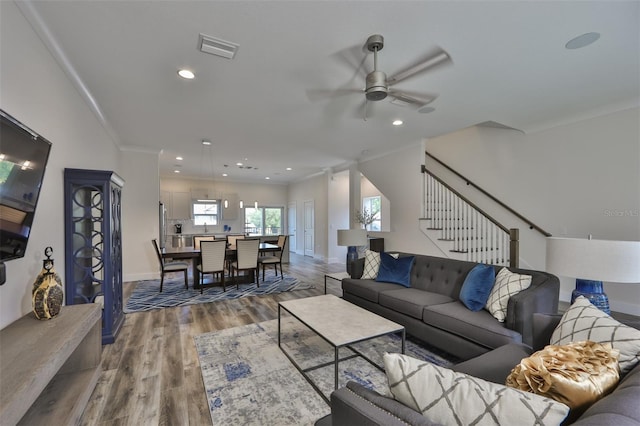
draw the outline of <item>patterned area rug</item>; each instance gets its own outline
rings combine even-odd
[[[213,424],[270,425],[311,425],[318,419],[330,413],[330,408],[281,351],[277,343],[277,320],[263,322],[199,335],[194,337]],[[323,340],[292,317],[282,317],[282,342],[294,359],[305,368],[332,361],[334,357],[333,349]],[[339,363],[339,382],[341,387],[351,380],[386,394],[388,388],[385,374],[360,357]],[[356,344],[357,349],[381,366],[384,352],[400,352],[401,344],[400,337],[391,335]],[[334,366],[330,365],[311,372],[311,377],[327,397],[334,389]],[[443,366],[452,365],[446,359],[407,340],[406,354]],[[340,359],[353,352],[346,348],[340,351]]]
[[[229,282],[224,293],[221,286],[205,288],[203,294],[191,287],[185,290],[183,277],[165,279],[162,292],[159,291],[160,280],[147,280],[138,282],[127,303],[124,312],[129,313],[147,311],[155,309],[188,305],[211,302],[226,299],[235,299],[243,297],[277,293],[314,288],[314,284],[304,283],[288,274],[283,278],[272,275],[266,275],[265,281],[261,280],[259,289],[255,284],[240,284],[239,289]]]

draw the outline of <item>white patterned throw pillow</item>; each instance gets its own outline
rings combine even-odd
[[[499,322],[504,322],[506,318],[508,302],[510,297],[528,288],[531,284],[532,277],[529,275],[524,275],[511,272],[506,268],[502,268],[497,275],[492,289],[485,307]]]
[[[434,424],[491,426],[506,425],[534,425],[539,426],[560,424],[569,412],[569,407],[551,399],[480,379],[404,355],[386,353],[384,357],[385,368],[391,393],[395,399],[419,412]]]
[[[558,325],[552,334],[550,344],[555,345],[563,345],[573,342],[588,340],[600,343],[610,343],[613,349],[619,350],[619,365],[621,374],[628,373],[640,360],[640,330],[624,325],[594,306],[587,298],[580,295],[563,315]]]
[[[380,265],[380,253],[366,249],[365,253],[365,257],[363,273],[361,279],[370,279],[374,280],[377,278]],[[395,253],[390,255],[395,258],[398,258],[399,254]]]

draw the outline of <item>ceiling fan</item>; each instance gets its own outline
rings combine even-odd
[[[393,86],[403,81],[434,68],[434,67],[452,62],[450,56],[444,50],[439,49],[414,65],[390,77],[378,69],[377,58],[378,52],[384,48],[384,39],[382,35],[376,34],[368,37],[365,46],[368,51],[373,53],[374,66],[372,71],[366,75],[364,89],[312,90],[307,91],[308,97],[313,101],[323,98],[355,93],[365,93],[364,116],[366,121],[367,101],[377,102],[391,96],[393,104],[411,107],[420,111],[423,107],[437,99],[438,94],[417,93],[394,89]],[[431,112],[433,108],[426,109],[422,112]]]

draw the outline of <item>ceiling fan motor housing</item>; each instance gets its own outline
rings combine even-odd
[[[367,100],[372,101],[377,101],[382,100],[386,98],[388,93],[388,89],[386,81],[386,74],[381,71],[373,71],[367,75],[366,80],[366,87],[365,92]]]

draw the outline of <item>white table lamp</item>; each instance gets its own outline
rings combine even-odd
[[[587,297],[593,304],[610,315],[608,298],[603,290],[603,281],[623,283],[640,283],[640,241],[617,241],[565,238],[547,238],[546,267],[549,272],[559,275],[576,278],[576,288],[572,293],[571,303],[580,295]]]

